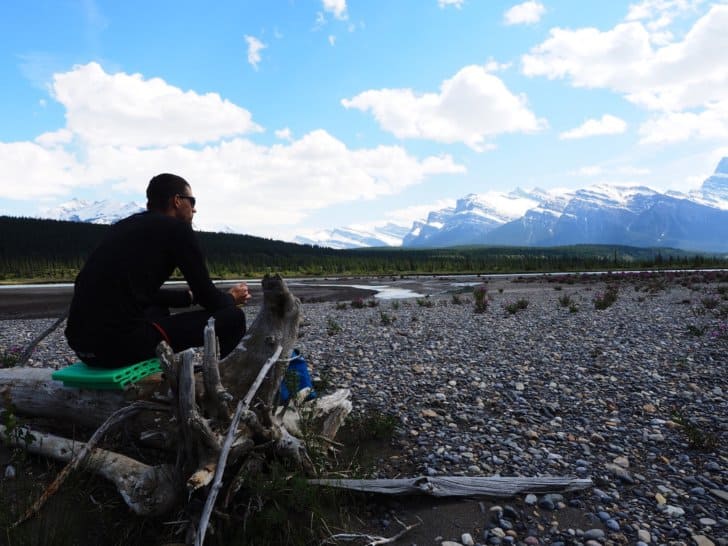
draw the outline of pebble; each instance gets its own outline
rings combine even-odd
[[[592,479],[593,487],[557,498],[529,493],[511,501],[515,516],[502,509],[481,541],[490,544],[569,544],[590,541],[655,544],[717,544],[728,526],[728,467],[724,449],[691,450],[686,433],[671,413],[676,408],[705,432],[717,431],[724,447],[728,428],[728,374],[724,374],[728,341],[710,335],[694,336],[686,328],[699,319],[709,333],[723,321],[715,312],[698,315],[693,311],[703,297],[720,297],[716,289],[727,282],[699,283],[677,276],[663,289],[649,289],[649,281],[619,280],[618,300],[607,310],[594,310],[592,296],[605,287],[602,279],[563,287],[559,293],[540,278],[507,284],[509,296],[527,298],[529,307],[507,318],[500,304],[506,299],[494,290],[494,301],[486,313],[475,314],[471,305],[452,305],[450,294],[432,295],[433,307],[419,306],[415,300],[379,301],[378,307],[336,309],[336,302],[303,303],[304,320],[298,345],[317,376],[326,377],[332,388],[350,388],[354,415],[388,414],[401,423],[392,440],[393,457],[382,455],[377,469],[378,477],[429,475],[575,476]],[[59,368],[77,360],[63,339],[63,325],[37,346],[28,365]],[[0,348],[25,344],[53,323],[53,319],[0,321]],[[550,524],[554,518],[559,522],[566,505],[583,516],[580,536],[577,523],[570,523],[573,533]],[[578,303],[577,313],[564,312],[557,299],[565,293]],[[248,323],[252,324],[257,308],[246,308]],[[329,336],[330,320],[341,326],[338,332]],[[382,325],[381,312],[396,320]],[[611,516],[600,520],[599,511]]]

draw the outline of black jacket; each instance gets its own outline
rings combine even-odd
[[[66,338],[74,349],[92,346],[102,338],[130,332],[144,320],[145,309],[154,305],[169,307],[186,307],[196,302],[211,312],[235,304],[232,296],[215,288],[211,281],[199,243],[189,223],[155,212],[143,212],[129,217],[112,226],[101,243],[92,253],[76,279],[66,330]],[[193,303],[187,290],[160,289],[175,269],[179,268],[194,295]]]

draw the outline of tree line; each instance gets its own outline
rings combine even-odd
[[[580,245],[560,247],[515,247],[475,246],[427,249],[389,248],[373,248],[338,250],[312,245],[302,245],[246,235],[224,233],[198,232],[200,243],[207,258],[209,271],[214,278],[245,278],[258,277],[269,272],[279,272],[287,276],[438,274],[443,273],[503,273],[655,268],[725,267],[728,263],[727,257],[665,248],[642,248],[607,245]],[[0,216],[0,281],[72,281],[88,255],[100,242],[109,226],[65,221]]]

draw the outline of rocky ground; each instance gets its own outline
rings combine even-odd
[[[382,477],[429,475],[573,476],[593,479],[593,488],[563,495],[530,495],[501,501],[385,501],[360,516],[369,532],[392,537],[404,524],[423,523],[400,538],[399,544],[671,544],[728,545],[728,277],[721,273],[681,275],[638,275],[603,277],[492,280],[487,283],[488,304],[486,312],[475,313],[472,291],[437,290],[428,298],[384,301],[354,309],[346,300],[305,303],[300,349],[311,363],[320,389],[351,388],[355,415],[393,417],[398,425],[390,447],[376,455],[376,475]],[[53,322],[49,319],[0,321],[0,347],[24,344]],[[61,366],[75,360],[58,330],[40,344],[28,365]],[[607,302],[611,292],[617,299],[604,309],[596,309],[595,300]]]

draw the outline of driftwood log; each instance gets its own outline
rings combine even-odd
[[[263,304],[244,338],[226,358],[219,360],[213,320],[206,329],[202,373],[195,373],[192,350],[175,356],[165,342],[157,350],[164,371],[120,391],[101,391],[71,388],[51,379],[52,369],[14,368],[0,370],[0,407],[22,416],[47,418],[45,423],[62,423],[66,430],[69,423],[97,427],[122,410],[141,401],[152,404],[154,411],[141,411],[125,423],[141,444],[176,453],[176,464],[147,464],[124,455],[34,429],[32,424],[11,431],[0,426],[0,437],[14,445],[45,456],[78,464],[78,455],[82,452],[90,468],[113,482],[131,509],[142,515],[162,514],[183,503],[197,490],[207,491],[207,505],[200,521],[193,522],[187,541],[202,543],[207,522],[225,470],[233,466],[245,468],[245,457],[255,450],[293,459],[305,470],[310,469],[306,446],[288,430],[296,431],[296,423],[289,411],[277,407],[278,393],[289,363],[289,356],[296,342],[301,315],[300,301],[291,294],[282,278],[277,275],[262,279]],[[347,390],[313,400],[306,408],[320,426],[320,435],[331,440],[352,408]]]

